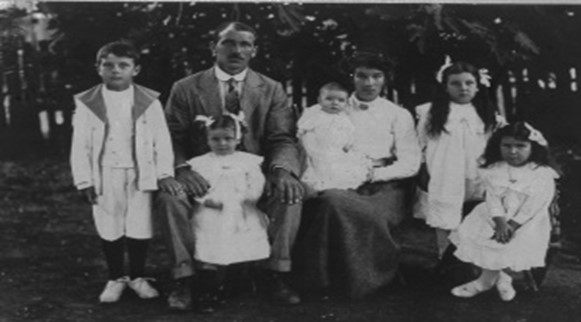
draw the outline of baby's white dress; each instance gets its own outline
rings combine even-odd
[[[318,191],[329,189],[355,189],[368,180],[371,168],[371,161],[353,147],[355,128],[346,112],[332,114],[324,112],[321,106],[317,104],[305,110],[298,122],[298,137],[306,153],[306,168],[301,180],[311,187]]]
[[[464,220],[459,227],[457,232],[452,234],[450,238],[457,247],[455,255],[460,259],[486,269],[495,270],[509,268],[515,271],[527,270],[533,267],[541,267],[545,265],[544,261],[550,238],[551,222],[548,209],[555,193],[555,179],[559,176],[552,168],[531,162],[521,167],[513,167],[503,161],[497,163],[482,171],[486,189],[486,200],[477,206]],[[511,219],[521,225],[516,231],[512,240],[506,244],[502,244],[490,238],[494,235],[494,223],[492,218],[496,216],[505,217],[507,221]]]
[[[208,193],[202,198],[198,198],[193,216],[193,225],[195,240],[195,259],[207,263],[225,265],[268,258],[270,254],[270,248],[267,235],[267,216],[257,208],[256,203],[262,194],[264,189],[265,179],[261,169],[262,157],[247,153],[238,151],[230,155],[221,156],[211,152],[187,161],[193,169],[207,180],[210,186]],[[204,206],[203,202],[207,199],[220,202],[224,205],[221,210]]]

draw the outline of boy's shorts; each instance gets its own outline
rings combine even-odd
[[[102,190],[103,194],[97,197],[97,205],[93,205],[93,215],[97,231],[101,238],[110,241],[115,240],[123,236],[138,239],[147,239],[152,238],[152,192],[145,192],[137,190],[137,179],[135,168],[119,168],[103,167],[102,178]]]

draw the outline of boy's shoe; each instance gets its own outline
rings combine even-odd
[[[110,303],[117,302],[120,298],[130,279],[126,276],[120,278],[116,280],[109,280],[106,285],[99,297],[100,303]]]
[[[154,298],[159,297],[159,293],[156,289],[152,287],[146,278],[139,277],[129,281],[128,286],[142,299],[150,299]]]

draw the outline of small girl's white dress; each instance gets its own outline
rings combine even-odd
[[[533,267],[541,267],[545,265],[545,257],[550,241],[551,222],[548,209],[555,193],[555,179],[559,176],[552,168],[531,162],[519,167],[513,167],[503,161],[494,164],[489,168],[482,171],[486,189],[486,201],[480,204],[464,219],[457,232],[451,234],[450,239],[458,247],[454,255],[463,261],[473,263],[482,268],[493,270],[509,268],[515,271],[527,270]],[[521,225],[516,231],[512,239],[504,245],[490,238],[494,235],[494,224],[492,217],[496,216],[506,217],[507,221],[511,219]]]
[[[301,178],[302,181],[317,191],[328,189],[355,189],[368,180],[371,169],[371,161],[353,147],[355,127],[346,112],[331,114],[323,111],[321,106],[317,104],[306,109],[298,122],[298,137],[306,153],[306,168]]]
[[[236,151],[232,154],[223,156],[211,152],[189,160],[188,164],[209,182],[210,188],[207,194],[202,198],[196,199],[197,203],[193,216],[193,224],[195,240],[195,259],[205,263],[224,265],[268,258],[270,254],[270,248],[267,235],[267,216],[257,208],[256,203],[262,194],[265,183],[265,178],[261,169],[262,157],[248,153]],[[207,199],[223,203],[222,209],[217,209],[204,206],[203,202]]]
[[[429,136],[427,131],[430,115],[431,103],[417,106],[416,111],[418,118],[417,132],[423,157],[430,175],[430,180],[428,184],[428,193],[418,188],[414,208],[414,217],[426,220],[427,225],[437,228],[451,230],[457,229],[462,217],[462,208],[465,201],[472,200],[482,200],[484,188],[478,173],[478,161],[484,151],[488,137],[483,123],[472,104],[466,104],[462,105],[451,102],[450,109],[444,132],[434,138]]]

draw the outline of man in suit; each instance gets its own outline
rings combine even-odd
[[[217,116],[226,112],[237,113],[242,109],[248,128],[242,143],[244,150],[265,157],[264,170],[267,179],[263,210],[270,216],[269,235],[271,242],[271,253],[265,272],[273,301],[288,304],[298,304],[301,298],[287,285],[285,276],[291,269],[291,251],[299,225],[303,188],[298,179],[300,175],[299,154],[296,138],[296,120],[281,84],[249,68],[248,63],[256,54],[256,34],[253,28],[238,22],[229,22],[217,27],[211,49],[216,62],[213,67],[177,81],[172,88],[166,107],[166,115],[174,147],[176,179],[182,183],[187,194],[191,196],[203,196],[209,188],[208,183],[188,166],[185,161],[208,151],[198,122],[194,122],[197,115]],[[187,200],[160,192],[157,201],[157,209],[162,222],[162,228],[174,267],[172,271],[176,284],[168,299],[169,308],[180,310],[188,309],[192,304],[190,286],[194,271],[193,248],[194,238],[190,223],[193,204]]]

